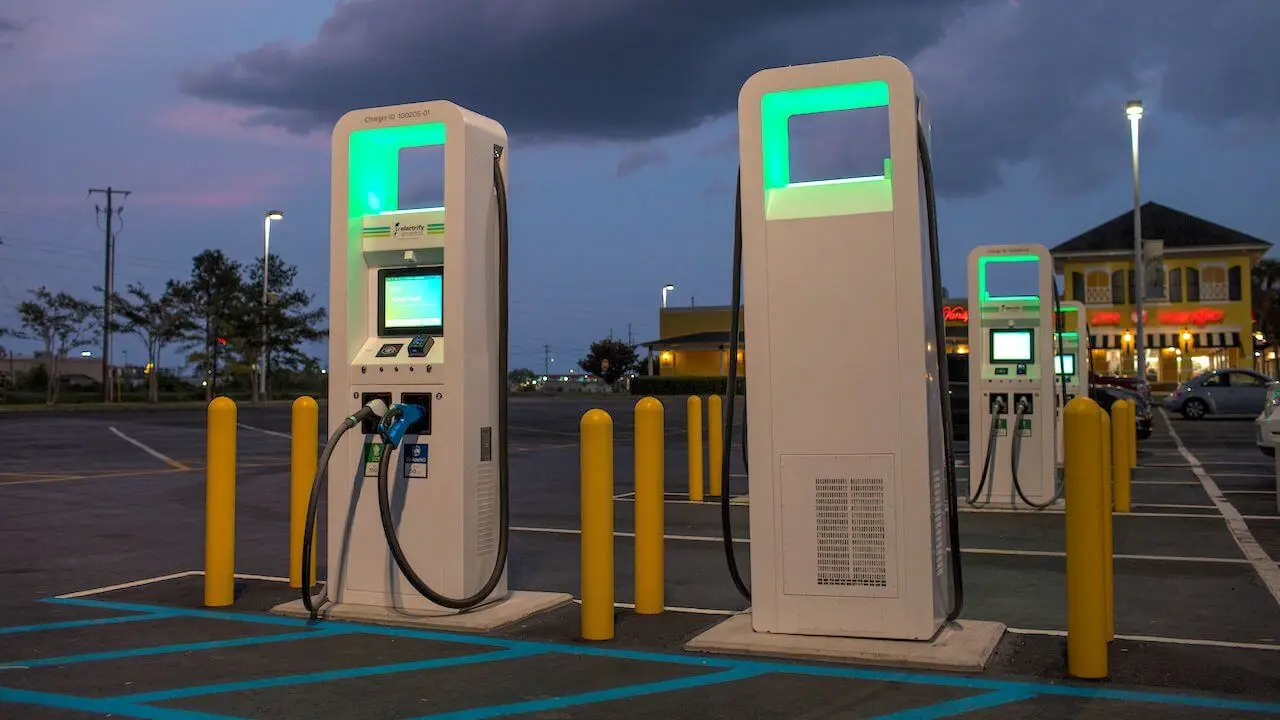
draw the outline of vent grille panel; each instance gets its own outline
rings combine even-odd
[[[484,463],[479,466],[477,474],[477,553],[483,558],[491,558],[496,554],[498,535],[498,504],[496,474],[492,463]]]
[[[885,481],[878,477],[819,477],[814,479],[817,583],[821,586],[864,587],[887,588]]]

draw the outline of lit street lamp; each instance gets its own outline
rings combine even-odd
[[[267,317],[266,312],[268,304],[268,277],[270,246],[270,231],[272,221],[283,219],[283,213],[278,210],[269,210],[265,213],[264,224],[263,290],[262,343],[260,363],[259,391],[262,399],[266,400],[267,384],[267,356],[268,338]]]
[[[675,285],[671,284],[665,284],[662,289],[662,307],[665,308],[667,307],[667,297],[669,292],[675,289]]]
[[[1133,176],[1133,188],[1134,262],[1135,266],[1134,283],[1136,314],[1135,363],[1138,378],[1142,380],[1146,378],[1145,365],[1144,303],[1145,287],[1142,232],[1140,208],[1139,153],[1139,123],[1143,115],[1142,101],[1134,100],[1127,103],[1126,112],[1131,128]]]

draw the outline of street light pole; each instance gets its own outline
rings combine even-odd
[[[262,346],[260,352],[260,362],[259,393],[262,400],[266,400],[267,384],[268,329],[267,323],[269,260],[270,251],[269,246],[271,222],[283,218],[282,212],[277,210],[270,210],[265,213],[264,225],[263,293],[262,300],[263,313],[262,318]]]
[[[1133,184],[1134,263],[1135,267],[1134,285],[1136,312],[1135,367],[1138,379],[1146,380],[1145,361],[1144,301],[1145,286],[1142,231],[1140,205],[1139,152],[1139,123],[1143,114],[1143,107],[1141,101],[1133,100],[1126,105],[1126,115],[1130,121],[1132,146]]]
[[[667,305],[667,297],[669,292],[675,289],[675,284],[665,284],[662,289],[662,308],[666,309]]]

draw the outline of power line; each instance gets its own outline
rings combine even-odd
[[[105,402],[111,402],[112,398],[110,375],[110,361],[111,324],[114,266],[114,249],[115,245],[112,230],[113,218],[122,214],[123,207],[114,207],[114,195],[119,194],[127,198],[132,191],[117,190],[109,186],[104,189],[89,188],[88,196],[98,193],[104,194],[107,199],[106,207],[104,272],[103,335],[102,378]],[[103,211],[95,204],[95,213],[99,214]]]

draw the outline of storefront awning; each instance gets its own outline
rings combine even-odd
[[[1222,348],[1241,347],[1240,333],[1236,331],[1220,331],[1218,332],[1204,332],[1192,333],[1194,348]],[[1089,343],[1091,349],[1124,349],[1123,334],[1090,334]],[[1179,347],[1180,333],[1174,332],[1146,334],[1146,349],[1159,348]]]

